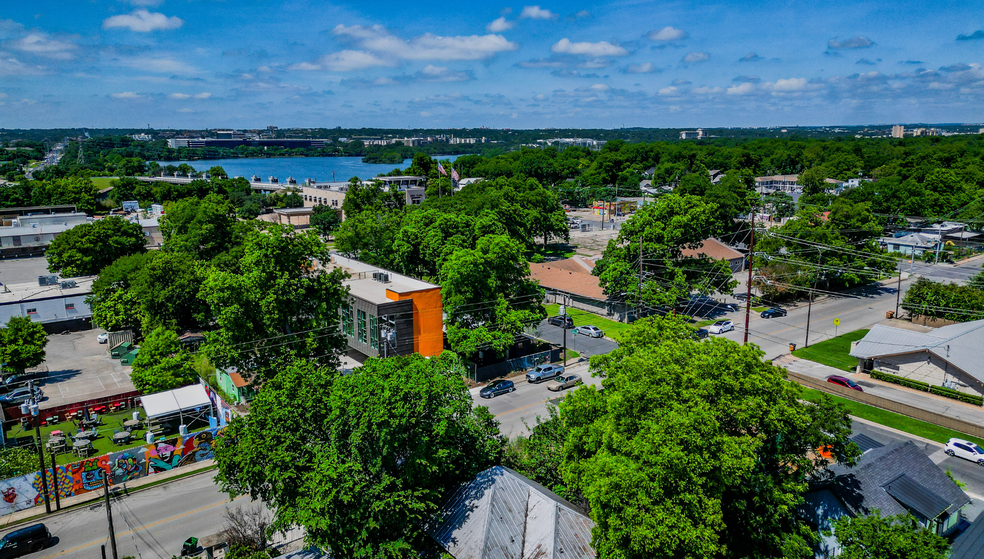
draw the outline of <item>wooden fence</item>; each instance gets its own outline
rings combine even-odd
[[[899,414],[935,425],[964,433],[980,438],[984,438],[984,426],[979,425],[933,412],[928,411],[909,405],[830,383],[826,381],[791,371],[787,371],[788,378],[804,386],[839,396]]]

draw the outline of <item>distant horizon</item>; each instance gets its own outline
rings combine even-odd
[[[980,121],[984,92],[984,24],[976,4],[952,0],[929,3],[918,0],[793,0],[780,4],[758,0],[725,0],[712,4],[690,0],[662,4],[644,0],[545,0],[537,4],[428,0],[410,4],[392,1],[242,0],[233,3],[190,0],[97,0],[72,4],[42,0],[7,4],[0,20],[0,123],[17,129],[150,126],[159,129],[202,129],[216,124],[241,129],[258,120],[298,128],[312,121],[346,128],[399,126],[393,129],[495,128],[540,129],[705,128],[848,127],[872,123],[955,123]]]

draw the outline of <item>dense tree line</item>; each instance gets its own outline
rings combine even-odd
[[[912,314],[960,322],[979,320],[984,318],[984,271],[972,277],[968,285],[934,282],[925,278],[919,278],[906,293],[901,306]]]

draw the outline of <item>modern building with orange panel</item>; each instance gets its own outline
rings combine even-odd
[[[384,357],[417,353],[427,357],[439,355],[443,350],[444,342],[442,301],[440,286],[338,255],[332,255],[330,266],[344,269],[350,276],[344,283],[349,289],[348,301],[340,310],[342,328],[350,348],[368,357]]]

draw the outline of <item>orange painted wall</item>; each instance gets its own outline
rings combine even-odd
[[[443,350],[443,325],[442,300],[440,286],[431,289],[402,294],[387,290],[385,295],[392,300],[402,300],[411,299],[414,316],[413,326],[414,342],[414,352],[427,357],[440,355]]]

